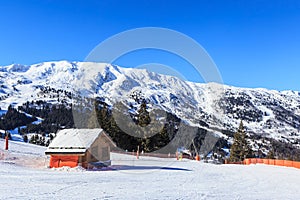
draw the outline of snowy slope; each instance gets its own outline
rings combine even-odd
[[[137,69],[123,68],[103,63],[69,62],[64,61],[58,62],[49,62],[37,64],[31,66],[13,65],[0,67],[0,108],[5,109],[11,104],[16,106],[21,105],[27,101],[38,100],[45,100],[51,103],[57,103],[62,101],[71,103],[73,99],[65,92],[70,92],[74,95],[80,95],[88,97],[101,97],[110,105],[122,100],[126,105],[134,104],[134,100],[129,96],[135,92],[141,92],[143,97],[148,100],[150,104],[150,108],[159,108],[175,114],[188,124],[195,126],[199,126],[204,122],[218,134],[223,137],[224,135],[217,130],[226,130],[235,131],[237,128],[241,119],[243,120],[248,132],[285,141],[300,147],[300,99],[299,92],[293,91],[285,91],[281,92],[272,90],[262,89],[239,88],[212,83],[195,83],[183,81],[176,77],[161,75],[141,69]],[[50,89],[45,90],[46,86]],[[62,92],[57,93],[58,89]]]
[[[0,199],[112,199],[214,199],[222,199],[226,200],[239,199],[298,199],[300,195],[299,187],[300,183],[300,170],[295,168],[279,167],[267,165],[251,165],[247,166],[237,165],[216,165],[193,161],[188,160],[178,161],[172,159],[142,158],[138,160],[133,156],[126,156],[119,154],[113,154],[112,157],[115,170],[101,171],[89,171],[74,169],[63,168],[55,170],[42,167],[38,170],[35,166],[25,167],[15,161],[21,158],[25,160],[33,162],[42,156],[43,147],[17,142],[12,142],[10,151],[4,153],[7,155],[14,155],[15,159],[7,160],[0,159]],[[3,146],[3,140],[0,139],[0,146]],[[0,147],[0,152],[4,152]]]
[[[0,138],[0,163],[3,164],[10,164],[33,168],[45,168],[45,166],[47,166],[48,159],[45,155],[44,153],[46,149],[46,147],[39,146],[22,142],[14,141],[9,140],[9,150],[7,151],[3,150],[4,148],[4,139]]]

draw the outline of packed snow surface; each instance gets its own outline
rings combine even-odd
[[[0,139],[0,151],[1,155],[0,166],[0,199],[231,199],[298,199],[300,195],[299,187],[300,183],[300,169],[263,165],[252,165],[248,166],[236,165],[218,165],[208,164],[201,162],[186,160],[179,161],[172,159],[151,158],[142,156],[138,161],[135,156],[112,153],[111,156],[113,166],[101,171],[87,171],[81,168],[68,168],[50,169],[46,167],[48,159],[43,153],[46,148],[19,142],[10,142],[9,151],[3,151],[4,140]],[[30,160],[32,164],[28,165]]]

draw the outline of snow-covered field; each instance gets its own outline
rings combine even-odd
[[[72,169],[67,168],[57,169],[47,169],[47,158],[43,153],[46,148],[19,142],[10,142],[10,151],[3,151],[4,140],[0,139],[0,199],[119,199],[231,199],[298,199],[300,195],[299,184],[300,186],[300,169],[273,166],[259,165],[242,166],[240,165],[216,165],[187,160],[177,161],[173,159],[165,159],[142,157],[138,160],[133,156],[126,156],[119,154],[112,153],[112,168],[115,170],[97,171],[86,171],[80,168]]]

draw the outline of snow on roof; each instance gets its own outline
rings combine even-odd
[[[45,152],[46,155],[53,154],[80,154],[84,155],[86,151],[85,147],[84,149],[74,148],[70,149],[72,148],[68,149],[64,148],[56,148],[54,149],[47,149]]]
[[[53,149],[72,149],[78,151],[80,148],[83,152],[84,151],[90,147],[95,140],[99,137],[103,130],[101,129],[65,129],[58,132],[57,135],[50,144],[47,151],[49,150],[53,151]]]

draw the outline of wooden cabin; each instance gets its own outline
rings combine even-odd
[[[102,129],[65,129],[59,131],[45,152],[46,155],[50,155],[50,161],[49,166],[52,168],[67,166],[72,167],[81,166],[85,168],[89,168],[94,166],[98,166],[109,165],[110,161],[110,152],[112,148],[116,147],[115,143],[111,139]]]

